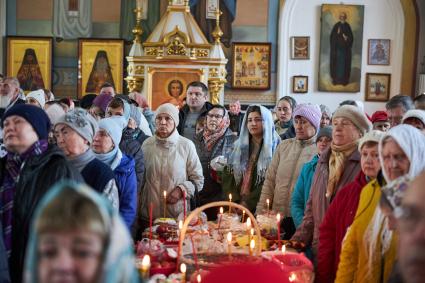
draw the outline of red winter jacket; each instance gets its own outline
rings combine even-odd
[[[360,194],[362,190],[367,184],[366,178],[361,170],[352,183],[349,183],[339,191],[330,205],[329,208],[319,229],[319,245],[317,259],[316,279],[315,282],[322,283],[334,282],[338,266],[342,243],[346,233],[347,229],[352,223],[357,210]]]

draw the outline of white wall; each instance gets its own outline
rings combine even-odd
[[[287,0],[281,12],[279,28],[279,53],[278,82],[277,86],[278,98],[287,95],[291,95],[299,102],[305,102],[328,105],[333,111],[342,100],[359,100],[364,101],[365,83],[366,72],[385,73],[391,73],[391,95],[395,95],[400,92],[402,57],[403,50],[404,18],[403,11],[399,0],[352,0],[344,4],[365,5],[364,18],[361,85],[359,93],[335,93],[318,91],[318,80],[320,37],[320,17],[322,4],[341,4],[341,1],[329,0],[324,1],[318,0]],[[391,66],[367,66],[367,51],[368,39],[376,38],[391,39]],[[290,60],[290,36],[310,36],[310,60]],[[293,75],[307,75],[309,79],[309,92],[305,94],[292,94],[292,79]],[[365,102],[365,111],[370,114],[379,109],[385,109],[385,103]]]
[[[3,69],[5,63],[3,59],[4,57],[5,59],[4,50],[5,52],[4,45],[6,41],[5,39],[6,33],[6,0],[0,0],[0,71],[4,76],[6,72],[7,71]]]
[[[425,63],[425,58],[424,60],[425,52],[425,1],[421,0],[417,0],[417,4],[419,12],[420,21],[419,24],[419,37],[418,54],[417,61],[418,59],[417,69],[417,73],[418,75],[421,71],[421,63]],[[419,79],[417,76],[416,89],[416,93],[417,95],[419,90],[418,87]]]

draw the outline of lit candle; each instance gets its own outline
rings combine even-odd
[[[255,247],[255,240],[253,239],[251,239],[249,247],[249,255],[251,256],[253,255],[253,251]]]
[[[163,193],[164,199],[164,209],[163,207],[164,213],[163,214],[165,219],[166,215],[166,203],[167,193],[164,189]]]
[[[251,221],[250,217],[248,217],[246,223],[247,228],[248,242],[248,244],[251,238],[250,237]]]
[[[268,199],[266,199],[267,209],[267,215],[269,215],[270,204],[270,200]]]
[[[230,232],[229,231],[227,235],[228,249],[228,255],[230,259],[231,257],[231,251],[232,237],[232,233]]]
[[[181,282],[184,283],[186,282],[186,270],[187,268],[185,263],[183,263],[180,265],[180,269],[182,278]]]
[[[223,211],[223,207],[220,207],[220,213],[219,217],[218,230],[220,230],[220,227],[222,219]]]
[[[232,195],[230,192],[229,197],[229,202],[232,202]],[[231,205],[229,205],[229,215],[231,212]]]
[[[281,249],[282,253],[285,254],[286,252],[286,245],[283,245]]]
[[[245,218],[245,214],[246,212],[247,211],[243,210],[242,215],[242,221],[241,222],[243,223]]]
[[[277,213],[276,217],[277,221],[277,236],[278,246],[279,250],[281,248],[280,233],[280,225],[281,217],[280,213]]]
[[[197,276],[197,282],[200,283],[201,281],[201,276],[199,273]]]
[[[149,271],[151,264],[149,255],[144,255],[143,260],[142,258],[141,269],[141,275],[144,280],[148,280],[149,278]]]
[[[297,278],[296,274],[295,273],[291,273],[290,278],[289,276],[289,280],[290,282],[294,282]]]

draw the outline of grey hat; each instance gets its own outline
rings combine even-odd
[[[81,108],[76,108],[69,111],[64,115],[59,118],[56,124],[64,124],[68,126],[77,132],[77,133],[91,144],[92,144],[94,136],[98,129],[98,125],[96,120],[85,110]]]
[[[316,143],[321,137],[325,136],[331,139],[332,139],[332,127],[328,126],[326,126],[320,129],[316,138]]]
[[[325,113],[326,113],[329,118],[331,118],[332,114],[329,107],[325,105],[321,104],[320,107],[322,114]]]
[[[345,118],[350,120],[358,129],[361,133],[363,135],[367,132],[372,128],[372,124],[371,123],[364,112],[358,107],[350,105],[344,105],[337,108],[337,109],[333,115],[332,119],[339,118]]]

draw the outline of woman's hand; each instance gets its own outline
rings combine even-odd
[[[183,198],[183,193],[182,189],[178,186],[174,188],[167,197],[167,203],[170,204],[176,204],[179,200]]]

